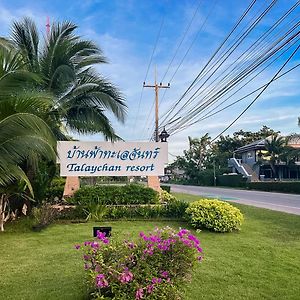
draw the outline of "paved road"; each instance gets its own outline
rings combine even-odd
[[[300,215],[300,195],[267,192],[255,191],[221,188],[210,187],[190,186],[176,185],[172,184],[170,189],[174,192],[191,194],[195,195],[199,195],[211,198],[219,198],[223,200],[260,207],[267,208],[273,210],[285,212]]]

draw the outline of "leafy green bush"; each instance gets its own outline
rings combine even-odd
[[[167,204],[164,208],[162,215],[165,217],[169,218],[173,218],[184,219],[185,217],[185,212],[188,206],[189,206],[187,202],[181,201],[176,199],[176,200]]]
[[[169,194],[171,190],[171,186],[161,185],[160,187],[163,191],[167,191]]]
[[[159,195],[157,192],[150,188],[135,184],[129,184],[131,185],[117,186],[85,186],[76,191],[73,197],[68,199],[68,202],[77,205],[88,205],[91,201],[98,204],[105,205],[116,205],[139,204],[155,204],[159,202]]]
[[[173,202],[177,200],[175,196],[172,195],[168,192],[164,190],[162,190],[160,194],[160,198],[161,202],[166,203],[168,203]]]
[[[157,204],[159,205],[147,205],[125,206],[108,206],[106,211],[105,218],[112,219],[133,219],[138,218],[147,219],[163,217],[164,213],[164,207],[165,206]]]
[[[65,185],[66,180],[64,179],[66,178],[57,178],[53,179],[46,191],[45,195],[46,199],[49,202],[53,202],[57,197],[60,201],[62,199]]]
[[[97,236],[97,240],[91,241],[86,241],[81,245],[75,245],[75,249],[83,249],[83,254],[84,268],[87,273],[91,299],[120,299],[125,300],[134,299],[138,300],[142,299],[163,300],[175,299],[179,300],[182,299],[182,283],[190,278],[193,268],[202,257],[202,249],[200,245],[200,241],[186,229],[181,229],[177,231],[169,227],[160,229],[158,228],[147,234],[140,232],[139,237],[133,240],[115,239],[108,239],[104,233],[98,231]]]
[[[243,216],[239,209],[235,207],[228,203],[214,199],[204,199],[194,202],[192,202],[186,210],[187,216],[192,226],[196,228],[206,228],[218,232],[230,232],[234,230],[239,230],[243,220]]]

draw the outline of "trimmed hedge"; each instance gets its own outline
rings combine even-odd
[[[98,221],[108,219],[132,219],[141,218],[145,219],[158,218],[183,219],[187,208],[189,203],[177,200],[169,204],[164,205],[160,204],[152,205],[148,204],[144,205],[135,205],[131,206],[127,205],[113,206],[105,206],[101,207],[102,212],[101,219],[95,220],[93,221]],[[76,206],[76,207],[65,209],[58,214],[58,219],[65,220],[82,220],[87,218],[87,215],[85,211],[89,208],[82,206]],[[90,212],[93,216],[96,213],[92,211]]]
[[[186,211],[188,219],[193,227],[198,228],[204,228],[212,230],[218,232],[230,232],[234,230],[239,230],[243,220],[243,216],[239,209],[226,202],[221,201],[216,199],[203,199],[190,204]]]
[[[300,194],[300,183],[299,181],[297,182],[251,182],[246,184],[246,187],[249,189],[264,191],[273,192],[271,191],[278,192]]]
[[[242,178],[244,177],[241,175],[220,175],[218,176],[217,177],[217,184],[218,186],[235,187],[245,187],[246,182],[246,178]]]
[[[151,203],[141,204],[130,203],[124,204],[104,204],[98,201],[98,199],[93,199],[79,198],[85,200],[81,201],[77,200],[76,206],[70,207],[66,207],[59,213],[59,219],[67,219],[71,220],[82,219],[90,219],[96,221],[100,221],[103,219],[123,219],[142,218],[146,219],[157,218],[161,218],[184,219],[186,210],[189,205],[185,202],[179,200],[175,197],[164,190],[161,195],[162,197],[162,203],[149,204]],[[111,188],[120,188],[110,186],[108,190],[106,187],[103,189],[111,191]],[[150,189],[139,186],[141,188],[148,191]],[[131,184],[130,188],[137,188],[136,185],[133,187]],[[68,200],[75,202],[73,198]]]
[[[139,204],[154,204],[159,203],[159,194],[151,188],[145,187],[143,185],[133,184],[121,186],[85,186],[76,191],[73,197],[69,198],[67,202],[77,205],[85,205],[91,203],[91,202],[103,205],[116,205]]]
[[[160,188],[165,191],[169,193],[171,192],[171,186],[161,185]]]
[[[119,219],[142,218],[148,219],[155,218],[169,218],[182,219],[188,206],[188,203],[179,200],[175,200],[175,201],[166,205],[140,205],[129,207],[131,206],[112,206],[106,207],[106,212],[104,218],[111,219]]]

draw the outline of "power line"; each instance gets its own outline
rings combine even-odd
[[[194,122],[188,125],[185,125],[187,126],[180,129],[181,130],[176,131],[176,133],[180,132],[191,126],[195,124],[211,117],[219,113],[236,104],[240,102],[258,91],[265,87],[268,84],[265,84],[256,89],[244,96],[235,101],[220,109],[211,114],[207,114],[197,121]],[[278,76],[273,80],[275,81],[279,79],[292,71],[300,66],[300,63],[298,63],[298,64],[288,70],[279,76]],[[172,133],[175,134],[175,132]]]
[[[170,109],[166,115],[162,122],[164,122],[179,104],[182,100],[189,92],[198,79],[211,62],[230,37],[245,17],[249,12],[253,6],[255,4],[256,0],[252,0],[248,7],[246,9],[235,24],[231,30],[219,46],[212,55],[208,61],[204,66],[202,69],[183,94],[175,103]]]
[[[168,66],[161,80],[161,82],[163,82],[177,54],[191,26],[194,20],[199,9],[201,4],[201,0],[199,0],[195,10],[189,23],[188,24],[180,41],[179,44],[178,44],[173,56],[170,61]]]
[[[198,3],[198,4],[195,9],[191,19],[187,26],[181,39],[175,51],[173,56],[170,61],[168,66],[161,80],[161,82],[163,82],[180,48],[196,16],[201,4],[201,0]],[[195,37],[194,39],[188,50],[185,54],[185,55],[181,61],[179,66],[177,67],[176,71],[173,75],[171,81],[169,81],[170,84],[172,80],[177,72],[183,61],[187,55],[196,39]],[[151,117],[154,106],[154,102],[153,101],[150,111],[150,113],[147,118],[144,129],[145,127],[146,129],[149,119],[149,117],[150,115]],[[167,89],[166,89],[163,94],[163,95],[159,104],[159,108],[162,101],[163,102],[164,99],[167,91]],[[202,24],[201,28],[196,35],[197,37],[204,24]]]
[[[221,90],[216,94],[212,97],[222,97],[229,92],[231,88],[231,84],[227,82]],[[238,78],[238,81],[242,81],[251,73],[248,73],[252,70],[247,71],[249,72],[244,72],[244,74],[239,74],[235,77]],[[277,47],[276,51],[274,51],[266,57],[264,59],[265,61],[271,57],[285,45],[285,44],[284,44]],[[181,121],[182,125],[187,119],[190,123],[192,119],[196,117],[196,115],[194,112],[194,116],[190,115],[183,120]],[[290,46],[280,54],[275,60],[276,60],[286,52],[291,46]],[[284,42],[287,44],[288,42],[292,41],[292,38],[297,37],[299,33],[296,33],[291,39],[290,37],[290,41]],[[207,106],[203,106],[203,107],[200,106],[199,110],[203,111]],[[259,73],[252,78],[252,79],[256,77]],[[295,42],[293,42],[292,45],[296,43]],[[257,63],[255,64],[259,66],[259,64]],[[179,126],[180,125],[177,125],[177,129]],[[297,40],[300,40],[298,38],[296,41],[297,43]],[[235,82],[231,83],[234,84],[235,84]],[[265,69],[264,67],[263,71]],[[245,86],[244,84],[243,88]],[[271,64],[267,65],[268,66]]]
[[[211,74],[209,76],[197,89],[183,105],[180,109],[181,109],[181,111],[195,99],[196,94],[199,92],[208,81],[219,69],[225,62],[229,57],[249,34],[262,19],[270,10],[273,6],[275,4],[275,0],[273,0],[270,4],[251,24],[246,30],[234,43],[227,52],[223,51],[224,53],[221,57],[222,61],[220,62],[215,62],[213,66],[209,68],[211,69],[209,70],[213,70]],[[207,71],[202,77],[209,73],[209,71]],[[198,78],[195,82],[200,80],[199,77]],[[190,116],[189,116],[185,118],[190,118]],[[192,111],[190,110],[189,114]],[[199,110],[199,108],[196,109]]]
[[[204,92],[210,88],[219,78],[223,76],[223,78],[214,85],[217,86],[221,86],[225,79],[234,74],[238,74],[237,71],[254,58],[257,57],[257,54],[262,53],[265,49],[269,47],[269,45],[262,47],[260,45],[281,22],[300,4],[298,3],[287,11],[282,17],[278,20],[262,35],[245,51],[233,62],[230,65],[226,70],[227,74],[225,77],[222,71],[215,79],[214,79],[212,83],[203,90],[202,89],[201,94],[206,93]],[[217,99],[206,106],[202,111],[204,110],[219,100]],[[205,100],[208,96],[214,92],[211,89],[208,94],[204,98]],[[292,22],[299,19],[298,15]],[[193,100],[199,97],[201,95],[196,95]],[[255,47],[257,49],[255,52]],[[226,82],[223,84],[227,84]]]
[[[216,140],[218,138],[232,126],[248,109],[255,103],[264,92],[270,85],[275,79],[283,69],[296,53],[300,47],[300,43],[297,47],[285,62],[272,78],[266,85],[263,89],[254,99],[236,118],[220,133],[213,139],[210,141],[212,142]]]
[[[200,27],[190,45],[186,51],[184,55],[178,65],[173,74],[168,82],[171,83],[183,63],[183,62],[189,53],[197,39],[200,33],[206,24],[208,19],[210,16],[216,4],[217,0],[215,0],[212,5],[211,8],[206,16],[206,17]],[[167,90],[165,90],[160,103],[161,104],[164,100]]]
[[[297,37],[298,33],[295,34],[291,37],[287,38],[290,33],[298,26],[299,21],[274,43],[270,46],[268,46],[268,50],[264,53],[255,58],[254,62],[245,68],[239,73],[236,72],[235,79],[228,82],[224,82],[224,80],[230,72],[229,70],[228,73],[221,81],[220,80],[216,86],[223,82],[223,87],[210,98],[204,104],[199,107],[195,106],[194,117],[206,108],[215,102],[221,97],[228,93],[228,91],[244,80],[246,77],[263,63],[267,61],[279,51],[281,51],[287,45],[293,41],[293,39]],[[189,114],[193,111],[191,109],[187,116],[181,119],[179,123],[183,125],[186,121],[191,121],[192,117],[193,116]],[[264,33],[247,51],[251,49],[259,40],[267,34]],[[179,125],[173,125],[174,131],[180,128]],[[283,17],[281,17],[272,27],[282,21]],[[299,4],[299,0],[292,8],[294,10]],[[275,44],[279,45],[274,51],[273,47],[277,45]],[[212,90],[208,93],[212,94],[214,91]],[[245,59],[245,60],[250,56],[246,55]],[[180,109],[183,115],[182,107]],[[258,46],[261,42],[256,45],[258,48]],[[238,65],[233,68],[236,69]],[[186,128],[187,124],[183,127]],[[288,16],[288,13],[284,14]],[[283,41],[281,45],[279,43]],[[235,60],[239,62],[239,59]],[[244,60],[242,67],[245,62]],[[178,117],[178,114],[175,115]],[[288,38],[285,40],[283,39]]]

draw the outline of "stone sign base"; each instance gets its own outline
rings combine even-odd
[[[149,187],[157,191],[158,192],[160,192],[161,188],[160,190],[160,182],[158,176],[149,176],[147,177],[148,181],[148,185],[147,183],[148,187]]]
[[[64,189],[63,197],[69,197],[73,196],[74,193],[80,188],[80,184],[79,177],[67,177],[66,179],[66,183]]]

